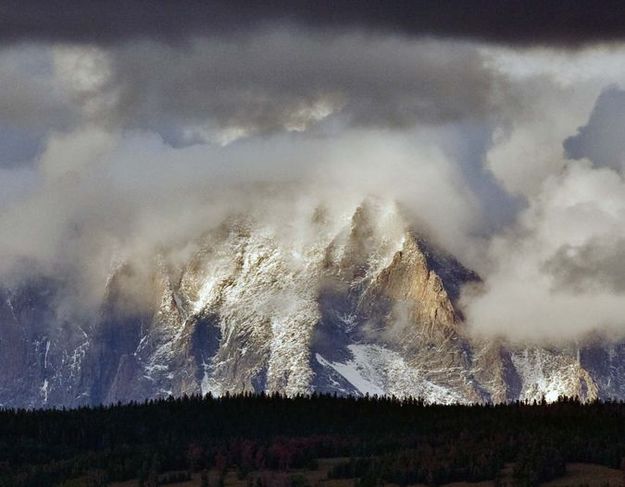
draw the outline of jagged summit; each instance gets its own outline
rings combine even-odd
[[[371,198],[343,214],[320,207],[309,212],[304,225],[251,215],[232,217],[203,235],[194,254],[176,267],[157,255],[147,276],[133,272],[132,263],[114,266],[99,312],[81,322],[63,322],[54,313],[56,287],[52,282],[2,292],[0,306],[0,365],[5,372],[0,377],[0,404],[7,406],[69,406],[207,392],[276,391],[293,394],[317,391],[350,394],[386,394],[419,396],[435,402],[470,402],[554,398],[563,393],[587,398],[614,396],[625,398],[625,387],[621,378],[625,360],[623,344],[594,344],[579,350],[508,346],[504,343],[476,341],[467,335],[457,303],[462,285],[480,278],[411,228],[395,204]],[[140,294],[129,296],[129,285],[141,281]]]

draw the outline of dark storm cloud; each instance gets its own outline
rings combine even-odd
[[[513,0],[503,1],[481,0],[341,0],[270,0],[262,2],[252,2],[245,0],[185,0],[180,2],[169,0],[86,0],[71,2],[63,0],[4,0],[0,6],[0,40],[4,42],[28,40],[111,43],[141,38],[164,40],[179,40],[191,35],[209,35],[229,33],[275,22],[289,22],[317,28],[360,28],[368,30],[389,31],[411,35],[473,39],[505,44],[526,45],[544,44],[559,45],[578,45],[586,43],[625,39],[625,9],[619,0],[565,2],[560,0]]]
[[[113,125],[149,129],[157,132],[174,145],[201,142],[203,130],[240,129],[246,134],[264,134],[285,130],[303,130],[328,117],[340,123],[355,126],[402,128],[420,123],[433,124],[487,116],[504,88],[498,75],[485,67],[484,58],[473,45],[439,42],[413,43],[401,38],[383,38],[350,34],[325,36],[284,30],[260,33],[251,40],[246,38],[219,42],[197,40],[182,49],[153,42],[140,42],[108,49],[108,77],[102,88],[109,91],[115,101],[100,116]]]

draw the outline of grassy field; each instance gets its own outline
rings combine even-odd
[[[575,463],[567,465],[567,472],[565,476],[559,479],[554,480],[544,484],[551,487],[576,487],[582,485],[587,485],[590,487],[599,486],[621,486],[625,485],[625,476],[623,472],[602,466],[587,464],[579,464]]]
[[[567,472],[564,477],[542,484],[547,487],[619,487],[625,485],[624,472],[598,465],[573,463],[567,465]],[[355,480],[351,479],[332,480],[327,478],[328,470],[344,459],[319,459],[319,470],[294,470],[287,473],[265,472],[252,472],[248,475],[253,478],[264,476],[275,479],[276,483],[285,478],[300,476],[306,480],[306,485],[328,487],[353,487]],[[507,465],[497,483],[493,481],[489,481],[473,483],[465,482],[456,482],[444,485],[447,487],[513,487],[517,485],[512,477],[512,465]],[[238,478],[236,472],[230,471],[226,476],[224,483],[225,487],[246,487],[250,485],[248,478],[242,480]],[[195,474],[191,480],[167,485],[174,487],[200,487],[200,474]],[[111,484],[111,487],[137,487],[137,480]],[[217,471],[210,471],[209,476],[211,486],[217,485]],[[411,487],[427,487],[422,484],[416,484]],[[384,484],[390,487],[395,487],[394,484]]]

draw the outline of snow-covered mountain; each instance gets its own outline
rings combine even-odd
[[[599,341],[556,348],[510,345],[503,342],[472,339],[466,331],[458,304],[461,287],[480,278],[423,238],[408,225],[395,205],[369,199],[346,215],[337,215],[319,207],[310,214],[305,226],[271,223],[253,215],[233,216],[204,235],[194,254],[178,267],[156,254],[149,278],[141,283],[145,304],[129,303],[127,282],[136,282],[136,270],[131,263],[114,266],[98,314],[79,320],[65,318],[58,305],[64,282],[41,278],[25,285],[0,291],[0,404],[4,406],[72,406],[187,394],[253,391],[277,391],[292,395],[317,391],[344,394],[383,394],[419,396],[435,403],[554,399],[563,394],[585,398],[625,397],[625,344]]]

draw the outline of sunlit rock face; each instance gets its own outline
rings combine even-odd
[[[64,284],[46,279],[0,293],[0,405],[25,407],[70,406],[193,394],[220,394],[248,391],[279,392],[292,395],[316,392],[362,395],[379,394],[420,397],[431,402],[499,402],[515,400],[555,400],[560,394],[590,399],[597,397],[625,397],[625,353],[621,344],[595,341],[587,345],[548,347],[510,345],[500,340],[472,339],[467,333],[457,301],[463,284],[479,281],[479,277],[425,239],[405,222],[401,211],[392,203],[369,199],[342,215],[319,207],[296,226],[247,215],[235,215],[205,233],[192,255],[175,267],[156,254],[147,277],[139,275],[131,262],[113,268],[98,313],[81,321],[66,321],[55,306]],[[141,304],[135,301],[127,283],[141,282]]]

